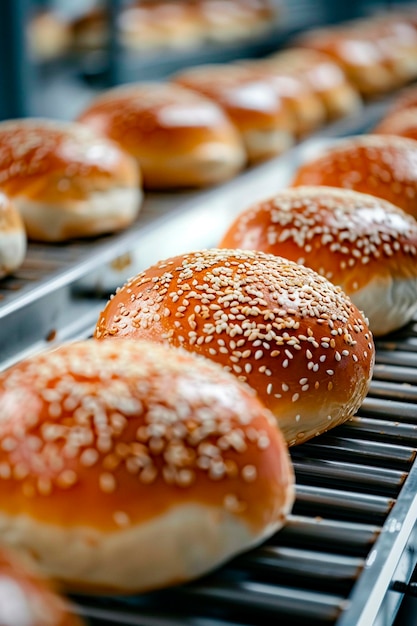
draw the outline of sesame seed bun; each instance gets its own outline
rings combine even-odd
[[[291,112],[272,86],[265,77],[254,77],[243,67],[237,64],[220,64],[218,65],[203,65],[184,70],[173,78],[176,83],[205,95],[221,106],[229,116],[241,135],[250,162],[258,162],[279,155],[292,146],[294,142],[294,124]]]
[[[397,95],[391,108],[389,112],[394,112],[394,111],[417,107],[417,87],[415,84],[405,88]],[[417,33],[417,26],[416,31]]]
[[[284,189],[273,197],[250,207],[236,218],[222,238],[219,247],[224,248],[254,249],[284,257],[311,268],[341,287],[359,309],[365,312],[374,335],[382,335],[398,328],[410,321],[417,310],[417,221],[397,207],[376,197],[349,190],[325,187],[301,187],[293,189]]]
[[[71,588],[99,592],[138,592],[186,581],[207,572],[235,554],[261,542],[281,527],[294,499],[292,466],[285,443],[273,417],[251,390],[214,363],[191,354],[152,343],[126,340],[101,342],[90,340],[65,345],[26,360],[0,375],[0,539],[35,558],[45,573]]]
[[[141,273],[124,285],[107,304],[98,321],[95,333],[96,338],[121,337],[145,338],[194,351],[216,361],[255,389],[259,397],[274,414],[289,445],[300,443],[339,424],[354,414],[366,394],[371,376],[374,358],[374,345],[366,320],[343,292],[312,270],[282,258],[253,251],[211,249],[186,254],[162,261]]]
[[[20,267],[24,260],[26,254],[27,244],[27,237],[22,219],[14,204],[4,194],[0,192],[0,278],[2,278]]]
[[[76,237],[92,236],[124,228],[132,223],[139,211],[141,196],[137,169],[133,161],[114,143],[102,138],[86,127],[73,123],[34,119],[7,121],[0,123],[0,186],[13,200],[23,218],[29,239],[44,241],[61,241]]]
[[[0,550],[0,626],[82,626],[81,620],[70,612],[70,607],[66,601],[58,595],[55,590],[47,580],[40,576],[38,572],[28,563],[13,552],[2,546]]]
[[[296,173],[292,186],[313,186],[317,185],[346,188],[376,196],[392,203],[417,218],[417,142],[411,139],[392,135],[382,136],[371,134],[345,139],[324,151],[324,153],[302,165]]]
[[[94,100],[80,116],[78,120],[115,141],[136,160],[142,172],[145,188],[157,189],[189,187],[202,187],[222,182],[236,175],[244,165],[246,160],[244,149],[239,134],[222,109],[215,103],[201,95],[173,84],[156,82],[126,85],[107,91]]]
[[[384,118],[379,123],[374,129],[372,133],[406,137],[417,140],[417,106],[410,108],[399,109],[390,113]]]

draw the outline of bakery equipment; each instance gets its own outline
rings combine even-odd
[[[413,322],[401,332],[378,341],[376,364],[370,391],[356,417],[352,421],[292,451],[297,478],[297,500],[287,527],[262,547],[241,556],[211,576],[189,585],[138,597],[112,597],[76,596],[78,611],[94,625],[187,626],[232,626],[276,623],[293,625],[309,622],[316,625],[364,626],[392,624],[404,595],[413,589],[409,585],[417,560],[415,552],[417,509],[416,422],[416,367],[417,325]],[[208,192],[147,197],[144,209],[133,229],[118,235],[87,242],[76,241],[57,247],[30,243],[28,256],[20,271],[0,284],[0,359],[2,368],[55,342],[89,336],[109,292],[127,277],[161,258],[187,249],[212,246],[233,216],[251,202],[285,185],[297,164],[332,138],[368,130],[384,112],[389,103],[380,101],[367,106],[362,113],[332,125],[282,157],[249,170],[231,182]]]

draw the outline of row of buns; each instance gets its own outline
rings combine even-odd
[[[179,75],[174,81],[134,84],[110,90],[97,97],[81,114],[77,123],[35,119],[5,121],[0,124],[0,187],[9,197],[23,218],[27,239],[49,242],[61,242],[72,238],[93,236],[126,228],[136,219],[141,207],[142,190],[202,187],[218,184],[236,176],[247,164],[282,153],[299,138],[331,119],[346,114],[359,106],[359,97],[336,64],[322,55],[294,49],[267,61],[199,68]],[[23,226],[15,224],[20,244],[4,251],[1,274],[5,275],[19,266],[22,261]]]
[[[117,148],[92,135],[87,141],[87,131],[69,124],[37,120],[0,124],[0,184],[23,213],[29,239],[60,241],[75,237],[95,235],[127,227],[136,217],[140,208],[141,188],[158,190],[215,185],[235,176],[247,165],[282,154],[299,139],[319,128],[328,121],[358,110],[361,104],[360,88],[338,58],[330,53],[299,47],[281,51],[268,59],[198,67],[183,71],[165,83],[145,83],[119,87],[100,94],[79,116],[78,122],[99,134],[118,143],[125,155],[115,155]],[[135,159],[138,170],[135,175],[129,157]],[[125,215],[116,215],[121,205],[126,208]],[[16,141],[23,147],[16,151]],[[328,32],[338,32],[333,26]]]
[[[34,559],[43,572],[69,589],[98,592],[140,592],[186,581],[212,570],[233,555],[260,543],[283,526],[294,502],[294,474],[287,446],[298,445],[346,421],[358,410],[368,390],[375,358],[374,334],[383,334],[406,323],[415,314],[417,298],[417,225],[411,191],[416,182],[406,180],[408,164],[416,160],[417,144],[413,139],[373,135],[346,139],[299,168],[290,187],[248,209],[233,222],[216,249],[194,251],[161,261],[130,280],[111,297],[97,322],[93,339],[59,346],[19,363],[0,375],[0,492],[5,496],[0,513],[0,541]],[[394,188],[396,205],[371,194],[369,176],[378,176],[378,196]],[[330,174],[333,178],[305,184],[304,177]],[[108,177],[99,169],[94,173],[102,189]],[[367,194],[354,190],[355,182],[368,183]],[[98,149],[95,143],[90,155],[95,168]],[[71,155],[77,154],[77,142],[70,145]],[[360,174],[345,181],[344,172]]]
[[[9,197],[2,200],[0,233],[13,232],[13,239],[1,239],[0,278],[17,269],[23,261],[28,239],[49,242],[59,242],[80,237],[90,237],[127,228],[138,217],[144,190],[168,190],[216,185],[236,176],[247,165],[282,153],[299,139],[328,121],[357,109],[360,104],[359,96],[336,64],[324,55],[293,49],[264,61],[207,66],[184,72],[169,82],[155,82],[121,86],[99,95],[80,115],[76,123],[37,119],[13,120],[0,123],[0,188]]]
[[[0,542],[34,559],[43,572],[68,589],[100,593],[142,592],[191,580],[217,567],[232,556],[264,541],[283,526],[294,502],[294,473],[287,446],[298,445],[347,420],[358,410],[368,390],[375,357],[374,341],[366,319],[340,288],[311,269],[281,257],[261,252],[217,248],[192,252],[161,261],[133,278],[111,298],[98,320],[93,339],[65,343],[24,360],[0,375],[0,493],[4,496],[0,510]]]
[[[200,47],[205,44],[216,42],[229,43],[253,38],[270,29],[279,20],[279,10],[277,4],[268,0],[135,0],[122,4],[116,22],[116,31],[120,44],[129,51],[154,52],[176,49],[180,50]],[[73,52],[77,54],[106,49],[109,43],[110,37],[110,13],[106,7],[98,5],[68,18],[55,10],[43,10],[36,13],[29,22],[28,31],[30,48],[34,57],[40,60],[48,60]]]

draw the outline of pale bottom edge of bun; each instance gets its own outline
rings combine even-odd
[[[24,260],[27,247],[26,234],[23,229],[19,230],[14,230],[0,233],[0,279],[4,277],[20,267]]]
[[[393,278],[388,276],[375,278],[359,291],[350,294],[351,301],[365,314],[369,321],[369,326],[374,336],[381,336],[398,329],[410,322],[417,310],[417,278],[405,279]]]
[[[295,137],[292,132],[284,129],[277,129],[272,128],[268,129],[256,130],[255,129],[242,132],[242,136],[247,152],[249,161],[254,162],[265,160],[282,154],[293,146],[295,142]]]
[[[372,96],[392,90],[395,86],[395,81],[390,71],[381,64],[376,63],[375,65],[364,66],[360,65],[347,68],[347,73],[353,83],[364,96]]]
[[[279,427],[284,436],[286,442],[289,447],[301,444],[334,428],[342,424],[353,416],[359,408],[363,399],[359,390],[356,395],[352,395],[349,401],[349,405],[337,405],[329,399],[328,402],[316,407],[310,404],[304,407],[298,406],[297,411],[292,410],[283,411],[283,407],[278,404],[278,408],[275,411],[273,406],[268,407],[275,415]]]
[[[246,161],[246,155],[243,149],[238,145],[229,145],[216,142],[210,142],[186,154],[149,157],[142,156],[137,159],[142,172],[144,187],[150,189],[159,189],[181,187],[204,187],[220,183],[230,179],[237,175],[244,166]]]
[[[347,84],[320,92],[319,93],[326,107],[329,120],[337,119],[358,112],[362,107],[362,100],[358,92],[354,88]]]
[[[285,510],[280,518],[256,533],[240,518],[219,508],[195,504],[179,506],[138,526],[127,527],[107,533],[86,527],[61,528],[34,520],[25,515],[15,516],[0,515],[0,538],[3,543],[25,554],[34,561],[43,574],[61,583],[65,589],[73,591],[92,591],[96,593],[139,593],[187,581],[209,572],[233,556],[260,543],[275,532],[282,526],[289,511]],[[287,498],[287,509],[293,501]]]
[[[50,242],[64,241],[72,238],[93,236],[113,232],[127,227],[134,221],[140,210],[143,194],[139,188],[123,188],[119,187],[105,191],[93,192],[84,200],[75,201],[67,200],[61,204],[52,204],[33,201],[21,196],[14,197],[14,201],[24,221],[27,233],[29,239]]]

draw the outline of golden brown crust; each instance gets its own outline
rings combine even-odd
[[[74,614],[70,614],[70,608],[66,602],[58,596],[52,586],[14,553],[2,547],[0,551],[0,622],[2,626],[18,626],[22,625],[29,626],[82,626],[81,620]]]
[[[356,112],[360,107],[362,103],[358,90],[349,82],[345,73],[340,65],[328,55],[312,49],[300,48],[291,48],[282,50],[266,59],[268,64],[279,69],[284,68],[294,76],[302,78],[317,97],[321,100],[325,107],[328,119],[332,120]]]
[[[236,174],[244,165],[245,157],[240,138],[236,130],[221,108],[203,96],[170,83],[141,83],[112,89],[97,97],[78,119],[116,142],[137,160],[143,173],[145,187],[152,188],[203,186],[220,182]]]
[[[11,196],[23,196],[30,200],[48,203],[67,202],[87,199],[92,192],[98,192],[119,187],[136,187],[139,183],[132,161],[114,143],[100,137],[87,128],[78,124],[36,119],[18,120],[0,122],[0,184],[3,190]]]
[[[149,268],[127,283],[109,302],[99,318],[95,333],[96,338],[119,337],[145,338],[194,351],[218,362],[254,388],[260,398],[275,414],[289,444],[299,443],[347,419],[359,406],[367,390],[372,370],[374,349],[371,334],[363,317],[342,291],[311,270],[281,258],[259,252],[215,249],[187,254],[169,259]]]
[[[14,201],[24,221],[28,238],[46,241],[61,241],[70,238],[96,235],[124,228],[132,223],[140,208],[140,176],[135,162],[114,143],[97,135],[90,129],[79,124],[39,119],[26,119],[0,122],[0,186]]]
[[[218,103],[227,113],[241,134],[247,150],[249,160],[256,161],[275,156],[290,146],[293,140],[293,122],[291,113],[265,77],[255,78],[245,67],[238,65],[226,64],[224,65],[208,65],[200,66],[186,70],[175,76],[173,80],[183,86],[203,94]],[[251,134],[265,134],[263,138],[259,140],[259,147],[251,145]],[[281,138],[275,145],[271,144],[271,136],[275,133],[285,136],[285,141]]]
[[[254,205],[239,215],[230,226],[220,242],[220,247],[228,248],[255,249],[271,254],[282,256],[311,268],[341,287],[359,308],[365,310],[373,334],[384,334],[409,322],[417,308],[413,294],[417,295],[417,221],[397,207],[381,199],[349,190],[325,187],[299,187],[294,189],[284,189],[272,198]]]
[[[413,108],[409,107],[402,109],[398,109],[390,113],[384,118],[379,123],[373,130],[374,133],[381,134],[395,135],[417,140],[417,105]]]
[[[301,166],[295,175],[292,186],[310,186],[321,185],[335,187],[342,187],[377,196],[401,208],[406,212],[417,218],[417,143],[413,139],[393,136],[379,136],[375,134],[352,137],[337,143],[322,154]]]
[[[0,489],[3,495],[2,515],[17,519],[26,515],[33,523],[74,533],[83,528],[110,538],[123,530],[135,530],[184,505],[199,505],[237,516],[250,530],[252,540],[281,523],[292,499],[292,469],[284,441],[270,414],[251,391],[216,365],[193,355],[153,344],[125,340],[101,342],[92,340],[62,346],[16,365],[0,377]],[[77,582],[88,585],[90,581],[87,575]],[[68,574],[64,571],[60,575],[64,581]]]
[[[386,59],[386,53],[372,35],[368,26],[364,29],[355,24],[353,28],[344,26],[318,29],[308,32],[297,40],[298,45],[327,54],[341,66],[351,82],[364,96],[372,96],[389,91],[398,86],[398,80]]]
[[[254,249],[290,259],[313,269],[341,287],[349,295],[365,286],[371,278],[380,273],[382,277],[387,273],[405,279],[417,276],[417,266],[415,259],[417,252],[417,221],[394,205],[376,197],[349,190],[326,187],[299,187],[292,189],[284,189],[272,198],[254,205],[240,214],[230,226],[220,241],[220,248]]]
[[[297,137],[301,137],[315,130],[325,123],[326,111],[323,103],[302,75],[295,74],[283,65],[279,65],[269,60],[262,61],[246,62],[239,66],[246,70],[249,78],[254,81],[263,81],[272,87],[277,96],[287,107],[293,119],[293,130]]]

